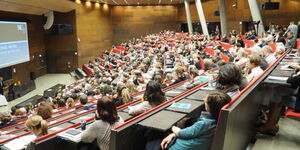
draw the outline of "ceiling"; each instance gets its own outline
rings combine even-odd
[[[168,5],[183,4],[184,2],[184,0],[89,0],[93,2],[105,3],[111,5]],[[194,2],[196,0],[190,0],[190,2]],[[83,0],[81,1],[85,1],[87,0]]]
[[[79,5],[69,0],[0,0],[0,10],[3,11],[13,12],[20,13],[30,14],[37,15],[41,15],[51,10],[59,12],[68,12],[79,7]]]

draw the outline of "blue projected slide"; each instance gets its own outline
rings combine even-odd
[[[27,23],[25,22],[16,22],[0,21],[0,68],[2,68],[25,62],[30,60],[29,53],[28,37],[27,30]]]

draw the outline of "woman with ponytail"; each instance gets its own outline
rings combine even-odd
[[[146,89],[143,98],[144,101],[141,103],[137,105],[131,107],[131,106],[128,107],[129,111],[127,112],[131,115],[138,115],[145,112],[158,105],[166,101],[165,95],[161,88],[160,84],[154,81],[149,81],[146,87]]]
[[[114,97],[114,99],[116,107],[120,106],[124,104],[128,103],[132,100],[132,96],[131,98],[130,93],[128,89],[125,85],[124,83],[119,83],[117,86],[117,92],[116,90],[117,94]]]
[[[44,135],[48,134],[48,123],[44,120],[43,119],[41,116],[37,115],[32,115],[34,116],[29,117],[26,122],[26,126],[29,130],[31,132],[38,137],[44,136]]]

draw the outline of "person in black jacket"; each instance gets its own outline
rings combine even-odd
[[[5,87],[3,80],[3,77],[0,76],[0,94],[3,95],[3,90],[4,92],[3,88]]]
[[[294,110],[294,112],[300,113],[300,88],[299,90],[300,84],[300,74],[299,74],[295,76],[293,76],[288,78],[287,83],[290,83],[291,84],[293,88],[297,89],[298,87],[298,90],[296,96],[296,102]]]

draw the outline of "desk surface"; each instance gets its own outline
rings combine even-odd
[[[204,104],[204,102],[202,101],[192,100],[188,99],[184,99],[179,101],[176,103],[187,104],[191,104],[191,105],[188,109],[173,107],[170,106],[165,109],[175,111],[177,112],[186,113],[188,114],[192,112],[197,109],[199,109],[200,106]]]
[[[296,72],[293,70],[289,71],[278,69],[280,68],[275,68],[277,69],[274,69],[270,75],[275,76],[289,77],[293,74],[292,73]]]
[[[271,80],[268,78],[266,78],[263,82],[268,84],[272,84],[284,86],[290,87],[291,86],[288,82],[287,84],[286,81],[272,80]]]
[[[165,93],[166,96],[170,97],[174,97],[178,95],[183,93],[184,91],[185,93],[185,90],[173,89],[171,90],[170,90],[166,92]]]
[[[190,99],[200,100],[204,100],[204,99],[209,92],[210,92],[212,91],[204,90],[199,90],[195,92],[194,93],[189,95],[187,98]]]
[[[118,115],[121,117],[123,117],[121,118],[125,121],[130,119],[134,117],[134,116],[129,115],[127,112],[118,111]]]
[[[166,131],[172,127],[175,123],[179,121],[187,115],[183,113],[180,113],[171,111],[163,110],[138,123],[140,125],[156,129],[162,131]]]

